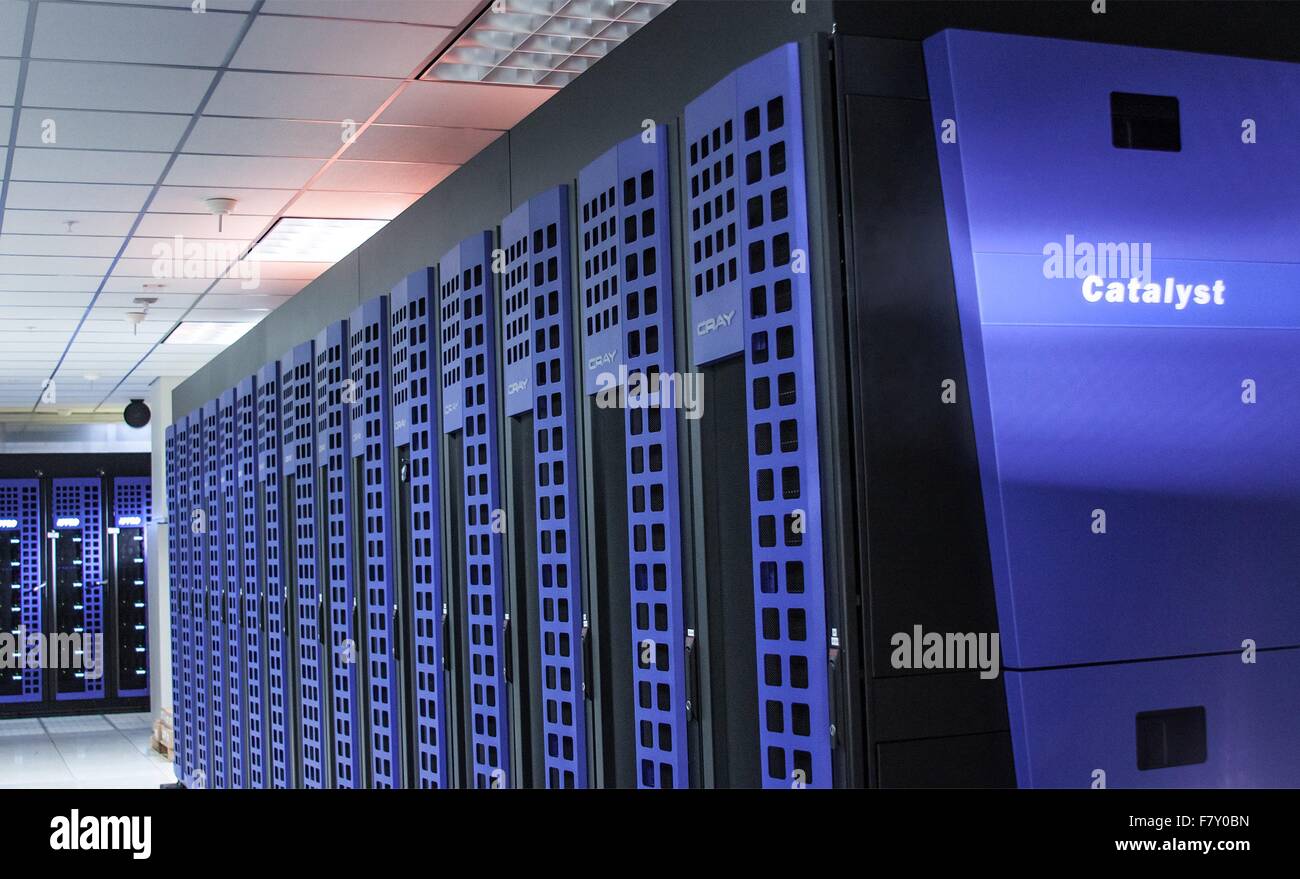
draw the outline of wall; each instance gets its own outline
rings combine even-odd
[[[386,292],[406,274],[436,262],[447,250],[472,233],[495,226],[519,202],[552,185],[573,180],[580,169],[618,141],[638,132],[644,119],[672,120],[683,105],[740,65],[776,46],[832,27],[831,4],[828,0],[809,0],[803,13],[784,0],[681,0],[418,201],[358,249],[329,270],[175,389],[172,410],[181,418],[335,320],[343,318],[362,301]]]

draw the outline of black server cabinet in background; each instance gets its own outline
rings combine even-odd
[[[110,513],[106,530],[106,575],[112,608],[112,620],[115,637],[109,651],[115,658],[113,664],[113,692],[119,698],[148,697],[148,637],[145,529],[152,512],[151,479],[147,477],[111,477],[104,480],[111,494],[107,503]]]

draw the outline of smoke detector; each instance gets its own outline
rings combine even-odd
[[[218,231],[222,232],[223,218],[224,216],[232,213],[237,203],[236,199],[228,197],[211,197],[204,200],[208,211],[218,216]]]
[[[136,297],[133,301],[139,308],[126,313],[125,318],[128,323],[132,325],[134,335],[138,333],[138,326],[147,318],[148,308],[157,302],[157,297]]]

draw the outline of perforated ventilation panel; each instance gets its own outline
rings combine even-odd
[[[290,740],[290,705],[295,696],[291,689],[290,648],[292,633],[288,628],[291,617],[290,597],[285,585],[284,538],[292,539],[292,535],[285,535],[282,509],[281,398],[278,362],[271,362],[259,369],[256,380],[257,430],[257,472],[259,543],[260,556],[257,561],[265,592],[266,698],[268,786],[275,788],[287,788],[297,784],[292,775],[292,746]]]
[[[445,719],[443,619],[445,598],[442,578],[440,482],[437,424],[442,395],[438,393],[440,372],[434,365],[439,348],[435,343],[434,309],[439,300],[434,269],[414,272],[394,289],[390,302],[395,445],[409,444],[409,488],[408,555],[414,639],[413,660],[417,765],[413,768],[413,785],[422,788],[441,788],[447,785]]]
[[[361,650],[353,568],[353,544],[352,474],[348,443],[348,402],[356,392],[348,375],[348,321],[340,321],[332,324],[315,337],[315,397],[317,486],[324,515],[318,520],[324,528],[325,567],[321,585],[328,595],[329,618],[324,647],[330,682],[333,774],[336,787],[352,788],[364,785],[361,762],[363,728],[361,724]]]
[[[727,352],[713,337],[728,338],[739,325],[745,360],[751,514],[759,685],[759,712],[763,783],[769,787],[826,787],[832,783],[819,461],[817,447],[816,379],[813,365],[812,294],[808,271],[807,214],[797,45],[788,44],[744,66],[687,107],[686,120],[689,159],[691,312],[695,330],[695,360],[701,364]],[[702,334],[707,322],[733,309],[743,322]],[[739,265],[738,279],[730,274],[733,261]],[[737,242],[730,230],[740,226]]]
[[[644,143],[639,136],[623,142],[587,169],[578,202],[593,226],[606,225],[609,234],[584,237],[584,275],[584,286],[599,279],[604,260],[596,261],[593,252],[612,251],[611,261],[621,293],[615,300],[622,309],[620,348],[625,352],[628,395],[625,419],[629,553],[638,786],[650,788],[687,787],[689,782],[686,724],[685,636],[676,408],[682,398],[675,358],[668,210],[667,131],[660,127],[656,143]],[[610,195],[609,209],[600,211],[602,196]]]
[[[623,342],[621,325],[622,293],[619,283],[618,247],[620,230],[616,189],[618,174],[617,150],[611,149],[581,171],[578,178],[578,204],[580,243],[580,272],[582,296],[583,372],[583,390],[586,395],[594,394],[600,387],[618,383],[619,368],[623,363]]]
[[[55,583],[57,633],[82,635],[80,661],[71,667],[60,667],[56,700],[101,699],[105,694],[106,658],[103,647],[105,635],[105,601],[102,535],[102,490],[98,478],[52,480],[53,514],[58,541]],[[77,523],[66,527],[60,527],[59,520]]]
[[[400,680],[395,653],[394,610],[398,600],[393,541],[395,525],[391,518],[394,505],[390,408],[388,296],[377,296],[360,305],[349,317],[351,334],[349,350],[352,397],[350,408],[351,454],[359,484],[353,490],[360,493],[360,515],[357,519],[363,530],[359,541],[365,553],[358,566],[361,609],[365,616],[367,703],[372,785],[390,789],[402,785],[400,711]]]
[[[503,311],[503,376],[505,388],[505,414],[511,416],[532,410],[532,335],[530,239],[529,205],[525,203],[510,213],[501,223],[501,244],[504,255],[504,271],[501,278]]]
[[[184,688],[183,657],[185,634],[182,605],[184,587],[180,557],[183,538],[182,528],[187,525],[179,501],[181,453],[177,448],[184,446],[184,429],[181,421],[165,428],[165,441],[166,513],[168,529],[168,545],[169,639],[171,647],[171,682],[173,717],[173,760],[175,776],[182,781],[188,770],[186,740],[188,733],[183,716]]]
[[[205,548],[203,574],[204,601],[207,609],[206,632],[208,665],[206,682],[209,694],[208,708],[210,761],[206,782],[209,787],[220,789],[228,788],[227,721],[228,713],[227,680],[224,674],[227,636],[224,623],[224,555],[221,481],[224,465],[220,426],[220,399],[203,406],[203,429],[205,464],[202,487],[202,506],[205,516],[205,528],[202,535]]]
[[[296,347],[281,363],[281,424],[284,448],[284,465],[291,495],[281,501],[292,513],[289,525],[293,531],[286,542],[292,542],[293,554],[288,563],[293,565],[292,590],[296,603],[297,694],[302,778],[297,780],[300,787],[321,788],[326,784],[326,736],[324,714],[323,646],[326,636],[320,625],[321,586],[317,568],[317,503],[314,437],[314,368],[312,343],[306,342]]]
[[[505,615],[503,601],[502,535],[492,527],[495,511],[501,510],[497,400],[494,290],[490,268],[491,237],[487,232],[461,243],[459,256],[462,389],[465,465],[466,585],[469,637],[470,766],[474,788],[511,787],[510,740],[504,661]]]
[[[203,511],[203,473],[205,468],[203,414],[200,408],[187,417],[188,458],[187,495],[188,542],[189,640],[189,682],[186,688],[192,719],[194,758],[184,781],[197,787],[205,786],[209,770],[208,687],[208,667],[206,581],[206,515]]]
[[[451,433],[462,428],[463,416],[461,387],[463,376],[461,318],[462,311],[461,260],[460,247],[449,251],[439,262],[438,287],[439,378],[441,393],[441,423],[443,433]]]
[[[152,516],[151,478],[147,477],[115,477],[113,481],[113,508],[109,526],[117,528],[116,582],[118,675],[116,694],[120,697],[148,696],[148,622],[145,529]]]
[[[241,599],[240,536],[237,471],[238,467],[235,411],[236,395],[233,388],[219,396],[218,435],[221,458],[219,493],[216,502],[219,519],[220,564],[221,606],[223,633],[223,658],[220,674],[225,675],[227,773],[227,786],[237,789],[244,787],[244,731],[242,647],[240,632]]]
[[[0,571],[0,631],[14,637],[13,662],[0,670],[0,703],[33,702],[42,699],[42,669],[36,664],[16,661],[27,648],[27,635],[42,632],[42,584],[40,560],[45,541],[40,514],[40,488],[38,480],[0,479],[0,517],[5,523],[0,529],[0,547],[3,551],[4,564]]]
[[[266,742],[266,655],[264,627],[261,617],[262,587],[259,575],[260,531],[258,520],[257,466],[258,462],[257,431],[258,410],[254,377],[249,376],[236,386],[235,412],[239,547],[237,570],[240,586],[240,601],[234,618],[242,621],[243,682],[245,702],[246,749],[244,756],[245,788],[260,789],[267,787]]]

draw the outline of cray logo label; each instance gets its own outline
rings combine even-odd
[[[704,336],[712,333],[716,331],[730,326],[734,319],[736,313],[734,309],[697,322],[697,336]]]
[[[82,816],[78,809],[72,809],[69,816],[56,816],[51,821],[50,848],[55,851],[129,851],[136,860],[148,859],[151,855],[151,816]]]
[[[452,402],[444,405],[443,410],[445,415],[448,415],[458,410],[458,402]]]
[[[617,351],[610,351],[605,353],[588,358],[587,365],[588,370],[595,370],[605,365],[611,364],[617,359]]]
[[[529,384],[527,378],[509,383],[507,390],[507,395],[510,396],[527,389]]]

